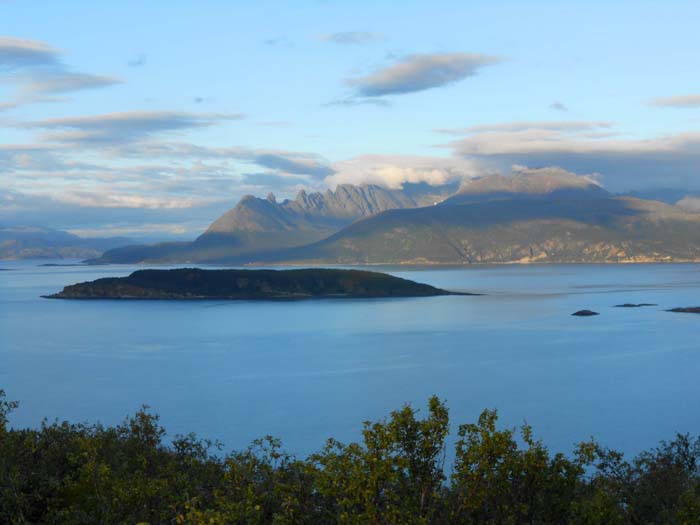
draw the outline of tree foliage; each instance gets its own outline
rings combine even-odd
[[[115,524],[119,523],[246,524],[421,524],[444,523],[469,524],[700,524],[700,440],[683,434],[628,461],[621,454],[589,441],[579,444],[571,455],[551,454],[527,424],[519,429],[498,429],[497,411],[485,410],[475,423],[459,425],[452,464],[445,466],[449,418],[447,406],[436,397],[430,398],[425,418],[408,405],[390,414],[386,420],[364,423],[362,443],[344,444],[331,439],[319,452],[302,461],[284,452],[279,441],[269,436],[256,441],[246,450],[224,454],[217,444],[189,435],[168,440],[159,420],[145,407],[116,427],[45,421],[38,430],[9,428],[9,414],[18,407],[0,391],[0,523]]]

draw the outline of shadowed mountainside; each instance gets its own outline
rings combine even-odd
[[[410,210],[392,210],[357,222],[321,242],[279,254],[277,261],[315,263],[360,264],[452,264],[530,262],[632,262],[700,260],[700,214],[688,214],[675,207],[660,203],[629,198],[586,198],[501,199],[460,204],[445,204]]]
[[[390,209],[412,208],[436,202],[443,199],[456,191],[457,184],[434,187],[424,184],[406,184],[402,190],[394,190],[372,185],[356,186],[347,184],[338,186],[335,191],[328,190],[324,193],[308,193],[302,190],[295,199],[278,202],[273,194],[264,199],[248,195],[243,197],[236,206],[214,221],[203,234],[193,242],[127,246],[108,251],[101,257],[90,262],[99,263],[178,262],[206,262],[220,260],[245,259],[246,255],[316,242],[331,235],[356,220]]]
[[[110,251],[94,262],[204,262],[224,264],[421,264],[522,263],[570,263],[700,261],[700,214],[661,202],[613,196],[589,178],[554,169],[521,171],[509,177],[495,175],[474,179],[464,184],[451,197],[440,199],[426,187],[409,197],[409,184],[401,191],[373,187],[339,186],[336,192],[309,194],[301,192],[296,200],[277,203],[273,196],[263,199],[247,196],[232,210],[213,223],[208,230],[193,243],[128,247]]]

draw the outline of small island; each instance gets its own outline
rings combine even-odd
[[[282,300],[314,298],[367,298],[420,297],[454,295],[477,295],[447,291],[425,284],[378,272],[338,269],[250,270],[206,270],[194,268],[165,270],[138,270],[126,277],[108,278],[66,286],[61,292],[43,297],[50,298],[69,299],[196,300]]]
[[[600,314],[597,312],[586,309],[582,310],[580,310],[571,314],[572,316],[583,317],[596,316]]]
[[[680,313],[691,313],[700,314],[700,307],[678,307],[680,308],[675,308],[668,310],[669,312]]]
[[[643,307],[658,306],[657,304],[649,303],[623,303],[625,304],[621,304],[615,305],[615,307],[620,308],[638,308]]]

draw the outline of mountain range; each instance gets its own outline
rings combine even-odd
[[[130,239],[122,237],[100,238],[83,238],[68,232],[44,227],[30,226],[0,226],[0,259],[17,259],[40,258],[52,259],[97,257],[107,250],[130,243]]]
[[[470,180],[462,184],[434,187],[423,184],[407,184],[400,190],[371,186],[342,185],[323,193],[300,192],[295,199],[278,202],[272,194],[263,199],[247,195],[232,209],[213,222],[206,231],[193,242],[130,246],[108,251],[93,263],[169,263],[182,262],[240,264],[451,264],[529,262],[632,262],[700,260],[700,215],[667,203],[611,194],[590,178],[555,170],[529,170],[509,176],[492,175]]]
[[[276,252],[282,249],[310,244],[328,237],[357,220],[375,215],[388,210],[416,208],[436,203],[455,193],[459,184],[449,184],[435,187],[423,183],[407,184],[400,190],[389,189],[375,185],[360,186],[350,185],[340,185],[333,191],[308,193],[301,189],[295,199],[278,202],[274,195],[270,194],[264,199],[249,195],[244,196],[233,208],[214,221],[194,242],[164,243],[153,245],[134,245],[111,250],[93,262],[105,263],[168,262],[197,262],[246,261],[255,254]]]

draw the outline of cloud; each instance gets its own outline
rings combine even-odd
[[[294,175],[288,175],[272,172],[265,172],[261,173],[248,173],[243,175],[242,182],[245,184],[270,188],[274,188],[277,190],[295,187],[299,184],[303,184],[308,182],[305,178]]]
[[[0,36],[0,69],[11,70],[41,66],[58,66],[58,52],[47,44],[37,41]]]
[[[516,121],[500,123],[479,125],[461,128],[446,128],[436,129],[435,131],[440,133],[457,136],[488,132],[517,132],[529,130],[542,130],[568,132],[576,132],[590,130],[596,130],[602,128],[610,128],[613,123],[606,121]]]
[[[61,62],[59,51],[42,42],[31,40],[25,40],[8,37],[0,37],[0,70],[9,72],[0,81],[16,86],[16,92],[12,101],[3,104],[0,109],[11,109],[24,104],[40,102],[54,102],[60,99],[51,96],[89,89],[102,88],[122,83],[121,79],[115,77],[96,75],[74,71]]]
[[[380,69],[369,75],[345,80],[347,84],[355,88],[358,95],[368,97],[375,97],[394,94],[403,94],[421,91],[451,84],[468,77],[474,76],[481,68],[501,62],[500,58],[482,54],[464,53],[436,53],[434,54],[418,54],[410,55],[390,66]]]
[[[23,77],[16,77],[15,81],[23,85],[21,93],[24,98],[31,95],[50,95],[63,94],[83,90],[101,88],[123,83],[123,81],[115,77],[102,76],[70,72],[52,72],[39,75],[34,75]],[[48,99],[40,99],[45,101]]]
[[[676,205],[686,211],[693,213],[700,213],[700,197],[687,196],[677,202]]]
[[[61,143],[87,145],[110,145],[128,143],[148,138],[163,133],[210,126],[228,120],[238,120],[246,117],[241,114],[197,114],[169,111],[144,111],[115,113],[86,117],[57,118],[25,123],[22,127],[49,130],[43,139]]]
[[[67,204],[71,204],[83,207],[110,208],[180,209],[187,209],[206,202],[202,199],[188,197],[154,196],[124,193],[119,193],[103,194],[95,192],[87,192],[75,191],[54,197],[55,200]]]
[[[215,159],[232,160],[237,160],[253,164],[269,169],[295,175],[306,175],[316,178],[323,178],[334,173],[333,169],[318,155],[311,153],[257,148],[231,147],[215,148],[202,146],[181,142],[150,142],[141,144],[128,144],[115,150],[115,154],[121,157]]]
[[[303,174],[312,176],[318,178],[322,178],[330,175],[334,173],[333,169],[326,165],[320,162],[315,158],[306,156],[303,154],[296,154],[269,152],[254,152],[249,158],[258,165],[268,168],[292,174]]]
[[[361,31],[351,31],[347,32],[340,32],[324,35],[319,38],[323,41],[337,44],[350,45],[366,44],[386,40],[386,36],[380,33]]]
[[[83,238],[108,237],[122,237],[126,236],[131,237],[135,236],[139,237],[155,234],[159,236],[166,234],[173,236],[179,236],[194,233],[186,225],[180,224],[156,223],[148,223],[146,224],[106,224],[96,228],[87,228],[83,227],[67,229],[68,232]]]
[[[653,106],[671,108],[680,108],[684,109],[691,108],[700,108],[700,94],[689,94],[685,95],[656,98],[649,101],[649,105]]]
[[[568,107],[561,102],[560,101],[556,101],[549,105],[550,109],[553,109],[559,111],[568,111]]]
[[[691,133],[667,135],[644,139],[617,138],[607,133],[589,133],[594,127],[609,128],[609,123],[582,122],[554,123],[508,123],[497,125],[471,127],[471,133],[449,144],[456,155],[477,161],[497,171],[513,164],[533,166],[557,166],[579,173],[600,173],[604,178],[606,185],[614,191],[622,191],[651,184],[683,187],[700,186],[700,174],[697,167],[700,163],[700,133]]]
[[[70,153],[65,147],[59,146],[53,147],[41,144],[0,144],[0,173],[20,173],[32,171],[39,172],[70,172],[103,169],[91,163],[76,160],[69,155],[64,155]]]
[[[127,235],[138,237],[151,242],[162,241],[166,238],[185,232],[191,237],[203,231],[213,218],[230,208],[232,202],[224,200],[203,203],[192,207],[145,208],[133,207],[101,207],[83,206],[65,202],[61,199],[62,194],[55,192],[39,194],[10,191],[0,193],[0,222],[6,225],[42,224],[88,236],[99,236]],[[101,202],[99,195],[88,197],[83,194],[82,204]]]
[[[458,180],[463,180],[479,175],[482,171],[476,162],[458,158],[446,158],[408,155],[364,155],[333,164],[334,174],[326,178],[325,182],[330,188],[340,184],[375,184],[394,189],[401,188],[404,183],[426,183],[433,186],[437,186]]]

